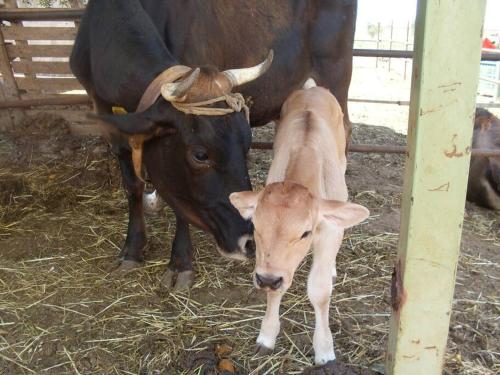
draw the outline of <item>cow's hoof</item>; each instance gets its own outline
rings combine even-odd
[[[119,273],[120,272],[128,272],[142,267],[144,263],[132,260],[122,260],[117,266],[114,271],[115,272]]]
[[[186,271],[178,272],[169,268],[168,267],[161,279],[160,284],[163,288],[174,291],[183,290],[189,289],[194,283],[194,271],[189,271],[191,270]]]
[[[255,350],[255,354],[261,356],[265,356],[269,355],[273,353],[273,349],[272,349],[260,344],[257,344]]]

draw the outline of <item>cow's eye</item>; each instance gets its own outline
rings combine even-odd
[[[193,156],[196,162],[205,162],[209,159],[208,154],[205,150],[200,149],[193,152]]]
[[[301,237],[301,239],[304,239],[310,236],[312,232],[311,231],[307,231],[303,233]]]
[[[211,167],[213,163],[210,159],[208,152],[204,147],[200,146],[191,146],[188,153],[188,158],[191,165],[195,168],[204,168]]]

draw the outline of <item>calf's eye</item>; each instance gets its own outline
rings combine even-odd
[[[312,232],[311,231],[307,231],[303,233],[301,237],[301,239],[304,239],[310,236]]]

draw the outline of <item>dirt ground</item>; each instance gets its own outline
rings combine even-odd
[[[162,216],[148,217],[149,247],[145,268],[126,274],[117,275],[109,272],[125,237],[127,218],[126,202],[116,163],[103,143],[95,138],[77,139],[70,135],[65,121],[56,116],[47,114],[30,118],[14,132],[2,135],[0,146],[0,374],[40,373],[55,374],[182,374],[197,373],[195,360],[218,344],[225,348],[222,355],[234,364],[239,374],[297,374],[311,365],[314,316],[305,292],[308,263],[303,264],[282,305],[282,330],[273,356],[254,357],[254,344],[265,308],[265,296],[253,289],[251,281],[252,264],[229,261],[219,256],[211,238],[194,230],[196,283],[190,292],[169,293],[159,287],[159,279],[165,267],[173,234],[173,217],[168,207]],[[403,165],[403,157],[395,155],[351,154],[347,175],[351,199],[367,206],[371,212],[370,220],[347,233],[338,261],[338,277],[330,314],[338,358],[354,370],[377,373],[383,366],[390,311],[389,285],[397,246]],[[498,329],[499,299],[496,287],[499,279],[500,222],[499,214],[467,204],[461,252],[445,368],[445,374],[491,374],[500,372],[498,353],[499,341]],[[352,142],[402,145],[406,137],[387,128],[355,125]],[[255,187],[262,185],[272,156],[267,151],[250,151],[251,176]],[[271,140],[272,128],[263,128],[256,131],[256,140]]]

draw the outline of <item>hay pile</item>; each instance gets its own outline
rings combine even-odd
[[[15,162],[4,158],[18,147],[17,141],[3,141],[0,147],[0,229],[0,373],[151,374],[189,374],[198,370],[188,368],[194,356],[218,343],[230,347],[230,357],[240,374],[298,374],[311,363],[314,315],[305,292],[308,263],[303,264],[282,304],[282,330],[273,355],[261,358],[254,356],[254,344],[265,308],[265,296],[253,289],[251,281],[252,265],[220,258],[211,239],[200,232],[194,232],[196,281],[191,291],[170,293],[159,288],[159,279],[165,267],[173,234],[173,216],[168,208],[165,216],[147,218],[150,244],[145,268],[123,275],[110,274],[113,262],[124,240],[127,218],[126,204],[116,164],[107,153],[94,153],[97,143],[89,142],[68,157]],[[400,190],[401,157],[353,155],[348,178],[353,199],[369,207],[373,214],[368,222],[348,232],[338,259],[338,276],[330,316],[338,357],[355,368],[381,369],[388,331],[390,277],[397,245]],[[466,218],[463,249],[458,274],[458,283],[445,370],[447,374],[491,374],[499,371],[497,323],[500,302],[494,287],[499,277],[498,254],[500,239],[497,215],[471,207]],[[257,187],[263,183],[270,160],[271,153],[251,151],[251,176]],[[398,137],[383,129],[355,128],[355,136],[368,139]],[[270,129],[260,129],[260,136],[269,139]]]

